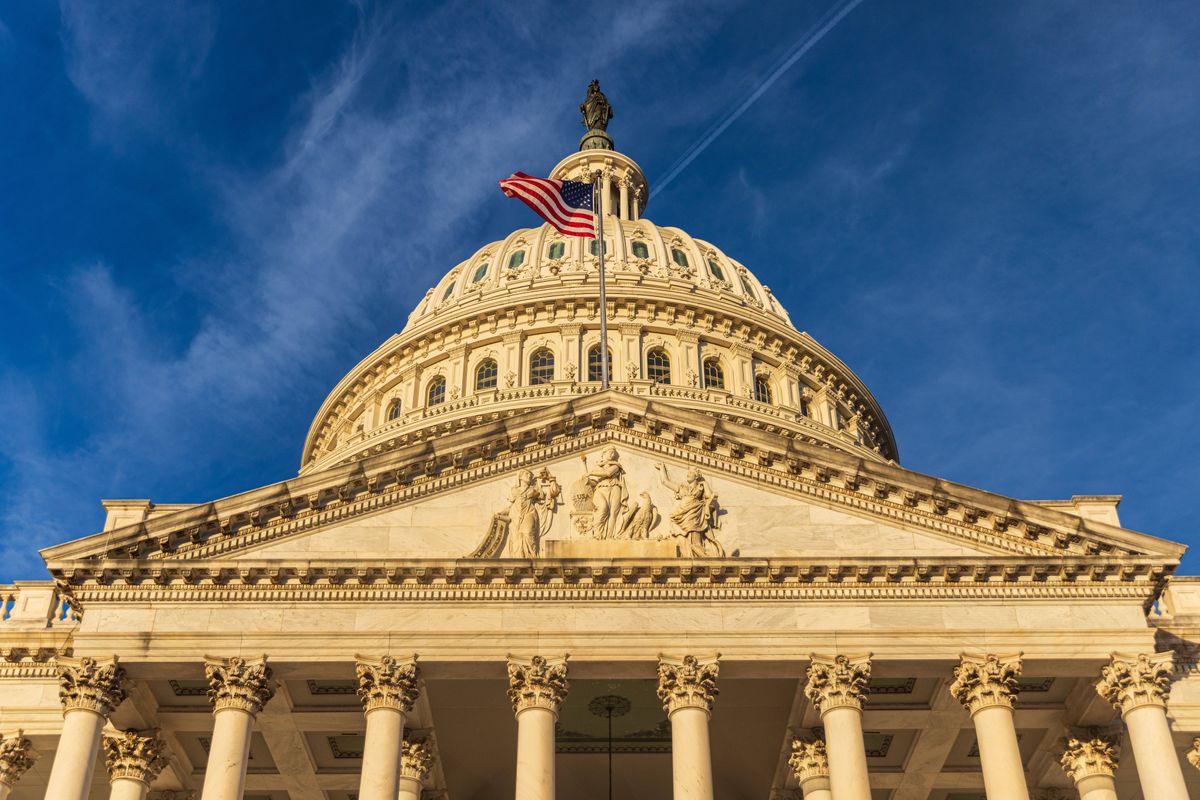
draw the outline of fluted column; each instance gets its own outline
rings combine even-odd
[[[1119,711],[1127,727],[1143,795],[1154,800],[1187,800],[1188,796],[1166,714],[1166,706],[1173,669],[1173,653],[1166,652],[1150,655],[1128,655],[1113,653],[1111,663],[1104,667],[1097,691]]]
[[[256,716],[273,696],[275,688],[266,656],[249,660],[239,657],[206,660],[205,671],[210,688],[209,697],[214,709],[214,725],[203,785],[202,800],[240,800],[243,796],[252,730]]]
[[[509,658],[507,666],[509,683],[508,696],[512,703],[518,726],[516,785],[515,797],[519,800],[553,800],[555,793],[555,724],[558,709],[568,692],[566,657],[549,660],[541,656],[535,656],[528,661]]]
[[[111,785],[110,800],[145,800],[151,785],[168,763],[165,747],[156,730],[145,736],[133,730],[104,735],[103,744]]]
[[[1067,774],[1073,781],[1080,796],[1080,800],[1117,800],[1114,777],[1117,761],[1117,750],[1113,743],[1103,738],[1095,737],[1085,740],[1070,737],[1067,741],[1065,749],[1060,759],[1060,763]]]
[[[832,792],[830,784],[830,775],[825,742],[820,739],[807,740],[795,739],[792,743],[792,754],[789,759],[789,763],[800,786],[804,800],[832,800]]]
[[[400,784],[398,800],[420,800],[421,796],[423,781],[427,778],[433,762],[433,753],[428,741],[423,739],[405,739],[402,746],[400,765]]]
[[[362,769],[358,797],[362,800],[396,800],[400,779],[400,759],[405,717],[417,699],[419,673],[414,656],[406,659],[384,656],[376,661],[359,656],[357,662],[358,694],[363,703],[366,720],[366,728]]]
[[[832,796],[838,800],[870,800],[870,790],[862,728],[862,705],[865,699],[870,676],[870,655],[850,658],[842,655],[827,657],[813,654],[807,674],[806,696],[818,707],[824,729]]]
[[[6,736],[0,736],[0,800],[7,800],[8,796],[21,778],[34,762],[35,758],[32,752],[30,740],[23,736],[23,731],[19,730]]]
[[[658,695],[663,704],[671,725],[672,747],[673,800],[713,800],[713,786],[708,724],[712,708],[719,691],[716,684],[719,669],[716,657],[703,661],[687,654],[680,662],[661,657],[658,669]]]
[[[88,794],[100,741],[101,731],[109,715],[126,697],[125,674],[114,658],[102,661],[87,657],[76,659],[61,658],[57,660],[60,683],[60,696],[64,709],[64,721],[45,796],[49,800],[85,800]]]
[[[976,733],[986,793],[990,800],[1028,800],[1028,791],[1016,733],[1013,710],[1021,668],[1020,655],[1004,656],[963,654],[954,671],[954,680],[948,689],[970,714]]]

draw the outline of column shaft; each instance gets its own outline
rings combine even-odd
[[[1164,708],[1160,705],[1142,705],[1124,712],[1123,718],[1129,733],[1129,740],[1137,767],[1143,796],[1157,800],[1188,800],[1188,795]]]
[[[825,776],[815,777],[801,783],[801,787],[803,800],[832,800],[832,791],[829,777]]]
[[[1108,775],[1101,775],[1097,774],[1084,777],[1075,784],[1081,800],[1118,800],[1113,777]]]
[[[105,717],[95,711],[82,708],[73,708],[65,711],[62,731],[56,752],[45,796],[49,800],[86,800],[89,793]]]
[[[421,782],[415,778],[407,777],[401,777],[400,782],[398,796],[398,800],[420,800],[422,788]]]
[[[119,778],[112,781],[111,787],[110,800],[145,800],[149,790],[147,784],[139,780],[128,778]]]
[[[515,797],[519,800],[553,800],[555,793],[555,712],[551,709],[533,706],[520,710],[516,716],[518,728],[516,784]]]
[[[202,792],[202,800],[241,800],[243,796],[254,715],[240,708],[226,707],[217,709],[214,713],[214,725]]]
[[[702,707],[681,707],[671,713],[673,793],[674,800],[713,800],[713,786],[708,724],[710,714]]]
[[[620,203],[620,218],[626,220],[630,219],[629,208],[629,186],[624,180],[620,184],[619,205]]]
[[[840,800],[869,800],[871,796],[861,721],[861,710],[851,706],[837,706],[826,711],[821,718],[825,731],[825,740],[830,773],[829,778],[832,796]]]
[[[399,790],[400,768],[400,756],[405,718],[403,711],[394,707],[381,706],[367,712],[361,783],[359,793],[360,800],[395,800]]]
[[[975,728],[985,787],[989,800],[1028,800],[1028,792],[1011,708],[1002,704],[982,707],[973,714],[972,719]]]

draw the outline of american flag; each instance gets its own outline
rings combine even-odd
[[[562,234],[589,238],[595,238],[594,229],[596,218],[593,212],[593,185],[583,182],[537,178],[516,171],[510,178],[500,181],[499,185],[506,196],[518,198]]]

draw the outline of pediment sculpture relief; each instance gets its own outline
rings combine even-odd
[[[687,547],[681,549],[681,554],[685,552],[695,558],[724,557],[726,552],[714,535],[719,525],[719,506],[717,496],[696,467],[689,468],[685,479],[678,484],[671,481],[665,464],[659,463],[654,466],[660,473],[663,485],[673,491],[677,504],[670,516],[672,527],[671,535],[686,539]]]
[[[626,483],[624,467],[620,463],[616,449],[610,447],[603,451],[594,467],[589,467],[586,455],[580,456],[586,473],[572,485],[571,496],[572,506],[571,516],[576,532],[594,539],[626,539],[641,540],[649,538],[650,531],[659,523],[660,517],[647,491],[640,492],[638,501],[633,503]]]
[[[492,558],[501,555],[516,558],[535,558],[540,556],[542,539],[550,532],[561,491],[557,479],[544,467],[536,476],[531,470],[520,470],[515,484],[509,491],[509,507],[504,511],[494,514],[483,541],[470,557]]]

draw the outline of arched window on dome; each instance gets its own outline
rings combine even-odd
[[[590,382],[600,382],[602,379],[602,373],[601,352],[600,345],[596,344],[591,347],[588,352],[587,363],[587,380]],[[613,366],[612,352],[610,348],[608,351],[608,365],[611,379],[611,373]]]
[[[680,267],[687,268],[689,265],[688,259],[686,253],[677,248],[672,248],[671,253],[673,262]]]
[[[444,301],[448,299],[454,291],[456,283],[455,281],[451,281],[444,291],[441,299]]]
[[[671,383],[670,368],[670,358],[663,348],[655,348],[648,351],[646,358],[646,377],[653,382],[667,384]]]
[[[565,243],[561,242],[552,242],[549,248],[548,257],[551,259],[557,259],[562,258],[565,252]]]
[[[475,390],[481,390],[492,389],[497,387],[498,372],[498,365],[495,359],[487,358],[482,361],[477,367],[475,373]]]
[[[589,252],[591,256],[596,256],[599,250],[597,240],[593,238],[589,240]],[[605,256],[608,254],[608,249],[607,244],[604,249]]]
[[[512,254],[509,260],[508,267],[511,269],[517,268],[523,264],[525,259],[525,252],[523,249]]]
[[[758,299],[757,294],[745,274],[739,271],[738,275],[741,285],[746,295],[754,300]]]
[[[426,402],[427,406],[432,406],[444,403],[446,395],[446,379],[442,376],[437,376],[432,379],[428,385],[426,393]]]
[[[726,280],[725,274],[723,270],[715,260],[709,259],[707,263],[712,277],[719,281],[725,282]]]
[[[476,284],[482,281],[486,276],[490,265],[486,262],[479,265],[476,269],[472,277],[472,284]]]
[[[703,363],[703,382],[704,388],[717,389],[724,389],[725,385],[723,369],[718,358],[708,358]]]
[[[766,376],[759,375],[754,378],[754,399],[760,403],[771,404],[773,401],[773,395],[769,380]]]
[[[632,241],[632,253],[635,258],[649,258],[649,252],[647,244],[645,242],[638,240]]]
[[[550,383],[554,378],[555,359],[553,353],[547,348],[539,348],[530,357],[530,374],[529,383],[533,386]]]
[[[393,399],[387,408],[385,417],[388,422],[394,421],[400,417],[402,410],[402,405],[400,399]]]

